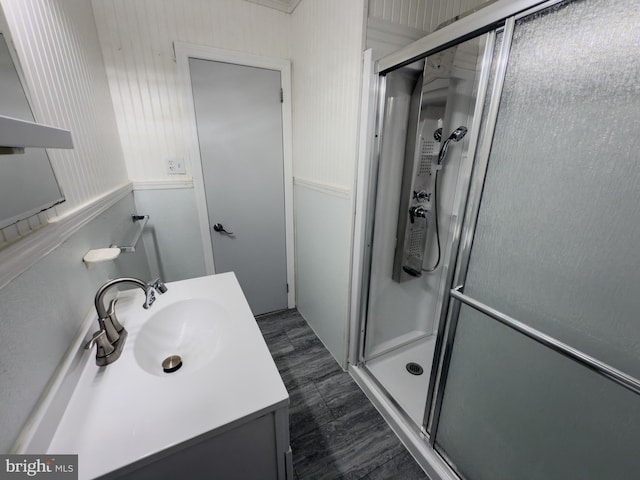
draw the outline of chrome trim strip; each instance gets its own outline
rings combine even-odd
[[[450,295],[457,300],[469,306],[508,327],[547,347],[560,354],[573,360],[636,394],[640,395],[640,380],[626,374],[621,371],[586,354],[509,316],[478,301],[460,292],[459,287],[450,291]]]
[[[560,3],[574,1],[572,0],[549,0],[543,4],[535,6],[531,8],[518,13],[515,17],[516,22],[521,19],[532,14],[537,12],[548,8]]]
[[[448,377],[448,373],[453,349],[453,345],[459,317],[460,307],[460,302],[452,302],[450,299],[449,318],[445,330],[445,341],[444,352],[442,356],[441,365],[437,382],[437,388],[435,391],[435,401],[433,407],[433,414],[431,417],[431,423],[428,429],[430,433],[429,442],[434,449],[436,440],[437,432],[443,400],[446,381]]]
[[[489,157],[498,111],[516,20],[512,17],[506,21],[500,51],[498,55],[494,83],[491,94],[489,108],[485,121],[486,127],[481,138],[476,156],[472,182],[467,204],[456,270],[452,284],[463,284],[465,279],[471,251],[472,242],[475,230]],[[429,431],[431,432],[430,443],[434,446],[441,412],[445,386],[448,373],[459,314],[459,303],[455,303],[450,309],[444,352],[441,363],[440,375],[435,393],[435,403]]]
[[[367,259],[367,221],[369,209],[372,171],[371,167],[374,158],[377,107],[379,100],[379,89],[380,77],[373,73],[372,49],[367,49],[363,54],[363,79],[360,118],[359,149],[354,188],[353,203],[355,215],[353,223],[353,238],[351,272],[351,292],[349,322],[349,336],[347,356],[349,364],[358,365],[359,359],[362,320],[362,298],[368,286],[366,259]]]
[[[447,48],[467,39],[475,37],[494,29],[502,24],[506,19],[545,2],[545,0],[500,0],[483,8],[478,11],[436,31],[378,60],[375,69],[376,73],[384,74],[393,69],[409,64],[434,52]]]
[[[375,142],[372,154],[372,164],[370,170],[369,196],[367,202],[369,206],[366,213],[365,235],[366,243],[363,249],[363,266],[362,279],[367,284],[363,286],[360,301],[360,336],[359,341],[358,364],[362,364],[365,360],[366,331],[368,324],[368,312],[371,282],[371,273],[375,219],[375,214],[377,206],[377,197],[380,162],[386,98],[386,77],[377,77],[377,92],[378,96],[375,131]]]
[[[507,22],[504,29],[502,42],[498,56],[495,75],[486,120],[486,126],[478,146],[476,164],[477,171],[474,171],[474,176],[467,207],[460,247],[460,261],[456,267],[453,284],[463,284],[465,280],[475,231],[488,164],[498,113],[506,72],[515,25],[515,21],[512,17]]]
[[[428,426],[432,409],[432,404],[439,370],[447,317],[449,309],[448,289],[453,285],[453,279],[466,208],[469,199],[470,187],[476,150],[478,147],[482,116],[484,108],[495,45],[496,34],[494,30],[487,34],[478,81],[478,86],[473,114],[477,121],[473,122],[469,134],[469,147],[466,153],[468,169],[463,172],[462,168],[459,174],[462,179],[462,191],[466,192],[466,198],[458,206],[449,259],[445,263],[448,267],[444,284],[445,289],[442,295],[443,299],[441,305],[431,370],[423,420],[423,428],[429,433]]]

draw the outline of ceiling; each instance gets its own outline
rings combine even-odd
[[[288,13],[292,13],[293,11],[301,0],[247,0],[247,1],[264,6],[282,11]]]

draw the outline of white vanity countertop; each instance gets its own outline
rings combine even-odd
[[[79,454],[79,478],[95,478],[202,434],[236,422],[244,418],[287,405],[288,395],[234,274],[226,273],[167,284],[167,294],[159,295],[150,309],[143,310],[144,293],[139,289],[121,294],[116,307],[117,316],[129,333],[121,357],[111,365],[100,367],[95,366],[95,348],[85,354],[87,361],[75,390],[48,449],[51,454]],[[136,337],[145,321],[160,310],[181,300],[208,298],[223,306],[227,313],[225,332],[220,341],[211,343],[216,355],[209,366],[189,370],[186,358],[182,369],[170,374],[154,375],[143,370],[135,359],[134,348]],[[97,322],[90,331],[97,330]]]

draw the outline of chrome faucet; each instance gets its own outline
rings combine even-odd
[[[118,359],[122,351],[127,336],[127,332],[117,319],[115,312],[116,298],[111,301],[107,309],[104,305],[104,295],[113,287],[122,284],[131,284],[140,288],[145,292],[145,300],[142,307],[147,309],[156,301],[155,292],[162,294],[167,291],[166,285],[158,279],[149,283],[135,278],[125,277],[108,281],[99,288],[95,297],[95,306],[98,316],[99,330],[94,333],[91,340],[84,347],[90,349],[93,345],[97,345],[96,358],[96,365],[103,366],[112,363]]]

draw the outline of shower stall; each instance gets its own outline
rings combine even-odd
[[[378,61],[372,80],[378,96],[374,146],[367,182],[366,219],[358,343],[351,372],[427,472],[434,478],[502,479],[623,478],[640,471],[640,328],[640,13],[635,0],[499,0]]]

